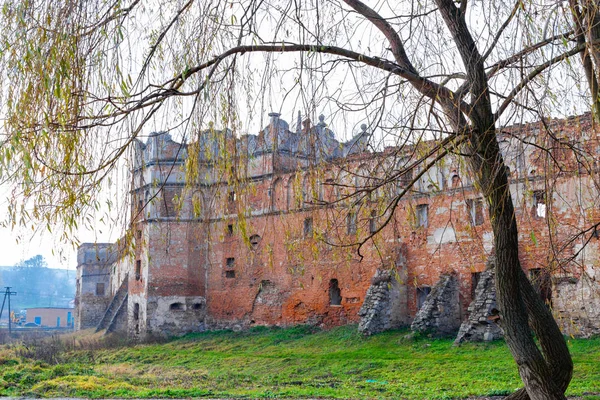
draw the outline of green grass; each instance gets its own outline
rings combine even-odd
[[[0,348],[0,396],[87,397],[159,397],[163,398],[220,397],[272,398],[276,397],[446,399],[508,394],[521,386],[515,366],[504,342],[465,345],[455,348],[450,340],[437,340],[426,338],[406,339],[407,331],[393,331],[367,338],[360,337],[352,325],[321,332],[305,325],[288,329],[259,328],[239,333],[226,331],[195,334],[163,344],[139,345],[114,349],[73,351],[61,356],[63,363],[54,365],[17,357],[14,349]],[[599,398],[591,395],[600,393],[600,338],[584,340],[568,340],[575,364],[574,377],[568,395],[588,395],[587,399]]]

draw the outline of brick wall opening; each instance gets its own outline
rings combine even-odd
[[[255,234],[256,235],[252,235],[249,239],[250,244],[252,249],[257,249],[259,244],[261,240],[261,238],[259,235]]]
[[[377,230],[377,211],[375,210],[371,210],[370,214],[369,225],[369,232],[371,233],[375,233]]]
[[[341,305],[342,298],[341,295],[341,291],[339,287],[339,283],[337,279],[331,279],[329,285],[329,295],[330,305],[335,306],[337,306]]]
[[[478,226],[482,225],[484,221],[483,206],[483,199],[479,198],[474,199],[469,199],[466,201],[468,212],[469,212],[470,222],[472,226]]]
[[[535,216],[539,218],[546,218],[546,192],[543,190],[537,190],[533,192],[533,203]]]
[[[313,221],[312,217],[307,217],[309,218],[305,218],[304,223],[304,237],[307,238],[312,237],[313,233]]]
[[[184,306],[183,303],[179,302],[171,303],[169,307],[171,311],[182,311],[184,310]]]
[[[225,272],[225,277],[228,278],[235,278],[235,271],[233,270],[228,270],[226,271]]]
[[[428,225],[428,204],[420,204],[422,205],[417,205],[416,210],[416,223],[417,227],[421,227],[426,228]]]

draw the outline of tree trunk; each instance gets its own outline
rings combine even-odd
[[[489,214],[494,234],[496,259],[496,281],[497,301],[501,314],[507,344],[518,366],[519,372],[530,399],[537,400],[565,399],[564,391],[570,380],[572,365],[564,339],[551,314],[526,278],[519,261],[517,225],[505,165],[499,150],[495,130],[489,127],[485,132],[473,131],[470,137],[470,145],[471,151],[470,164],[489,206]],[[548,361],[544,357],[536,345],[529,327],[528,318],[532,321],[532,326],[540,338],[540,344]],[[555,376],[564,378],[555,382]]]

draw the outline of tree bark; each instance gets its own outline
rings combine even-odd
[[[569,356],[566,362],[564,358],[564,350],[568,354],[562,335],[551,315],[525,276],[519,260],[517,225],[505,165],[499,150],[494,128],[490,127],[485,131],[474,131],[471,135],[470,147],[471,151],[470,164],[489,206],[489,214],[495,239],[497,300],[501,315],[507,344],[518,366],[519,372],[529,398],[536,400],[565,399],[564,391],[570,379],[571,369],[564,367],[571,365]],[[528,318],[532,323],[532,327],[541,334],[540,344],[548,360],[548,363],[536,345],[529,327]],[[557,382],[553,379],[555,375],[569,377]],[[549,366],[554,364],[556,355],[561,357],[556,368]]]

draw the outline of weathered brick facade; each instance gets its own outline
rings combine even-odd
[[[181,145],[165,133],[153,134],[145,144],[139,143],[136,168],[132,175],[132,227],[124,241],[133,243],[131,252],[123,251],[118,261],[111,263],[111,293],[116,293],[124,279],[128,279],[127,328],[131,335],[176,334],[210,328],[240,328],[256,325],[287,325],[306,323],[329,326],[358,322],[361,307],[376,271],[386,270],[394,279],[392,318],[378,324],[389,326],[410,323],[441,275],[453,274],[458,283],[458,318],[465,319],[474,286],[493,247],[485,201],[478,194],[458,157],[449,155],[419,178],[420,167],[408,168],[417,157],[430,151],[431,142],[376,152],[367,151],[368,134],[365,127],[349,142],[339,143],[323,121],[292,132],[278,114],[271,114],[271,123],[259,134],[236,139],[229,131],[206,130],[193,144]],[[585,335],[598,331],[600,306],[598,254],[600,241],[589,228],[600,221],[598,169],[598,138],[587,116],[512,127],[503,132],[500,144],[511,173],[511,187],[519,225],[521,260],[552,305],[565,331]],[[391,215],[388,206],[413,178],[417,183],[399,202]],[[356,246],[346,246],[378,230],[388,218],[387,224],[357,252]],[[84,309],[88,302],[82,295],[77,307]],[[346,197],[358,189],[359,196]],[[439,154],[432,150],[429,161]],[[78,269],[86,268],[80,259]]]

